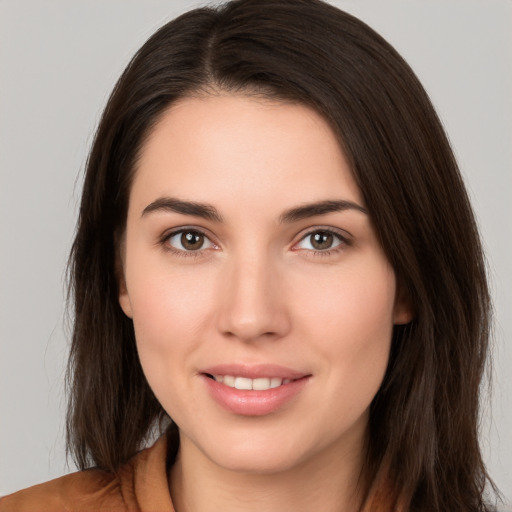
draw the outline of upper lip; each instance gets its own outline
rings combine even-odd
[[[227,363],[216,365],[202,369],[199,373],[213,375],[225,375],[249,378],[252,379],[278,377],[284,379],[296,380],[309,375],[310,374],[279,365],[271,364],[258,364],[254,365],[248,364],[232,364]]]

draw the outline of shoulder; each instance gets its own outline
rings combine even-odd
[[[168,463],[167,436],[162,436],[154,445],[141,451],[114,473],[97,469],[90,469],[70,474],[20,491],[0,499],[0,512],[132,512],[142,510],[147,511],[174,512],[169,492],[167,471]]]
[[[42,484],[36,485],[7,496],[0,498],[0,512],[31,512],[40,511],[55,512],[93,510],[125,511],[125,507],[119,480],[114,474],[104,471],[93,469],[70,474]]]

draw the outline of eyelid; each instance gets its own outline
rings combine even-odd
[[[181,226],[172,228],[164,232],[159,238],[158,243],[163,246],[165,250],[172,252],[181,256],[189,257],[187,256],[196,257],[201,255],[206,251],[212,249],[217,249],[219,248],[218,244],[214,241],[214,238],[206,229],[195,226]],[[212,247],[202,248],[192,251],[194,250],[189,251],[175,248],[168,243],[171,238],[185,232],[195,232],[205,237],[210,243]]]
[[[297,237],[298,239],[292,244],[292,250],[298,251],[300,250],[307,251],[319,254],[328,254],[342,249],[347,246],[351,246],[353,242],[351,234],[344,230],[330,226],[321,226],[315,226],[308,228],[300,233]],[[330,249],[322,250],[294,248],[307,237],[318,232],[330,233],[342,241],[341,243]]]

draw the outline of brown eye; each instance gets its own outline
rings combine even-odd
[[[204,235],[196,232],[182,232],[180,241],[184,249],[189,250],[198,250],[203,246],[204,242]]]
[[[311,239],[311,244],[314,249],[319,250],[325,250],[331,248],[332,244],[333,244],[334,238],[333,234],[328,232],[317,232],[310,235]]]
[[[175,232],[168,237],[165,243],[169,245],[176,251],[183,252],[192,252],[210,248],[214,246],[207,236],[197,230],[183,230]]]
[[[315,252],[326,252],[337,247],[349,243],[341,236],[334,232],[327,230],[316,230],[318,231],[313,231],[304,236],[296,246],[299,249],[303,249]]]

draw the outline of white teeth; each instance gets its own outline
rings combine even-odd
[[[255,390],[266,390],[270,388],[270,379],[268,378],[257,378],[252,381],[252,389]]]
[[[238,377],[227,375],[214,375],[214,380],[230,387],[242,390],[260,390],[262,391],[278,387],[292,381],[292,379],[283,379],[278,377],[268,378],[259,378],[253,379],[242,377]]]
[[[225,377],[224,375],[223,382],[224,384],[230,387],[235,387],[235,377],[226,375]]]
[[[270,388],[272,388],[279,387],[282,383],[283,382],[281,378],[274,378],[270,379]]]
[[[241,377],[236,377],[234,386],[236,389],[245,390],[251,390],[252,388],[252,379]]]

